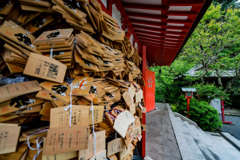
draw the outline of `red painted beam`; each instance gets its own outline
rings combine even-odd
[[[170,52],[177,52],[178,50],[178,49],[166,48],[168,49],[163,49],[159,51],[165,52],[167,51]]]
[[[182,23],[186,24],[191,24],[195,21],[191,20],[172,20],[170,19],[166,22],[171,23],[184,24]]]
[[[148,46],[151,47],[149,46],[154,47],[154,48],[151,48],[154,49],[155,48],[156,49],[160,50],[164,47],[161,45],[149,44],[145,42],[143,44]]]
[[[162,36],[154,36],[148,35],[138,34],[137,32],[138,37],[144,38],[142,37],[146,38],[155,39],[161,40],[165,40],[164,36],[160,37]]]
[[[155,22],[142,20],[138,20],[132,19],[131,22],[134,23],[142,24],[146,25],[159,26],[166,26],[167,24],[168,23],[159,22]]]
[[[152,31],[157,32],[166,33],[166,30],[167,29],[155,28],[144,26],[139,26],[133,25],[134,29],[139,30],[143,29],[147,31],[145,32],[150,31],[151,32]],[[185,35],[188,33],[186,32],[181,32],[167,31],[167,33],[171,34],[180,35]],[[176,28],[178,27],[173,27]],[[175,29],[178,30],[180,29]]]
[[[144,40],[150,40],[158,42],[163,42],[167,44],[178,44],[176,43],[180,44],[183,42],[181,41],[173,41],[158,39],[154,39],[142,37],[139,37],[139,39]]]
[[[198,12],[194,11],[168,11],[167,14],[171,16],[191,16],[189,15],[193,16],[197,16],[198,14]]]
[[[139,37],[141,35],[146,36],[150,36],[154,37],[158,36],[159,37],[163,37],[164,39],[165,35],[160,33],[156,33],[144,31],[140,30],[142,31],[139,30],[137,31],[136,32],[136,33]]]
[[[185,36],[186,36],[187,32],[177,32],[171,31],[167,31],[166,34],[180,35]]]
[[[140,33],[147,34],[149,36],[157,36],[165,38],[165,37],[168,38],[180,39],[184,40],[186,38],[183,36],[177,36],[179,37],[175,36],[169,36],[164,34],[158,33],[156,33],[144,31],[140,30],[142,31],[136,31],[136,33],[139,37]]]
[[[178,52],[176,51],[160,51],[157,50],[153,51],[149,51],[152,53],[162,53],[175,54]]]
[[[144,36],[145,38],[149,38],[149,39],[165,40],[164,37],[160,37],[160,36],[142,35],[142,34],[137,34],[138,35],[138,37],[140,37],[143,38]],[[140,39],[140,38],[139,39]]]
[[[144,26],[139,26],[133,25],[134,29],[142,29],[154,31],[162,32],[166,32],[166,30],[161,28],[155,28]]]
[[[169,6],[165,5],[155,5],[143,4],[129,3],[123,3],[124,7],[127,8],[142,9],[154,10],[158,10],[162,11],[163,10],[168,10]]]
[[[164,50],[173,51],[178,51],[178,49],[173,47],[169,47],[165,48],[164,46],[155,45],[156,44],[149,44],[151,45],[155,46],[154,45],[157,47],[159,48],[156,50],[161,51],[166,51]],[[151,48],[148,49],[151,51],[155,50],[157,49]],[[147,44],[146,43],[146,45],[147,45]]]
[[[143,13],[145,14],[141,13],[131,12],[127,12],[127,13],[129,16],[140,17],[148,18],[155,19],[167,20],[167,16],[165,15],[159,15],[149,14]]]
[[[141,42],[145,42],[151,44],[160,44],[164,45],[165,43],[164,42],[156,41],[152,41],[144,39],[140,39]]]
[[[157,50],[150,50],[148,49],[147,48],[148,52],[155,53],[165,53],[174,54],[175,52],[175,55],[177,51],[160,51],[156,49]],[[151,48],[153,48],[152,45]]]
[[[156,44],[144,42],[141,43],[148,46],[153,46],[161,48],[165,47],[161,44]]]
[[[155,39],[143,37],[139,37],[140,40],[145,40],[157,42],[164,42],[164,39]]]
[[[120,12],[122,16],[123,19],[124,17],[125,22],[130,30],[131,30],[131,31],[134,36],[136,42],[137,40],[137,42],[140,48],[141,46],[141,45],[140,41],[139,41],[135,31],[132,25],[128,15],[125,10],[123,5],[121,1],[117,0],[114,0],[115,3],[116,1],[116,6]]]
[[[183,27],[173,26],[167,26],[166,29],[170,29],[181,30],[189,30],[191,28],[187,27]]]
[[[177,49],[178,47],[177,48],[173,47],[169,47],[165,48],[164,46],[155,44],[146,44],[146,45],[158,47],[160,49],[164,48],[163,49],[163,51],[167,50],[169,50],[167,49],[172,50],[177,52],[179,50]],[[145,44],[144,42],[143,44]]]
[[[162,39],[160,38],[156,38],[144,36],[145,37],[139,36],[138,37],[139,39],[143,39],[157,41],[170,42],[177,42],[181,43],[183,41],[175,40],[167,40],[163,38]]]
[[[172,6],[188,6],[199,5],[203,5],[205,1],[206,0],[180,0],[182,1],[178,0],[171,0],[169,5]]]
[[[141,43],[146,44],[151,44],[158,45],[164,48],[177,48],[181,45],[179,44],[172,44],[174,45],[168,44],[166,46],[166,43],[156,42],[151,42],[148,40],[140,40]]]
[[[160,41],[156,42],[158,41],[153,41],[140,39],[140,42],[147,42],[145,43],[149,44],[147,43],[152,44],[162,45],[166,47],[169,46],[176,47],[177,45],[181,45],[181,43],[173,44],[167,43],[169,44],[167,44],[163,42],[158,42]]]
[[[159,51],[163,52],[166,51],[173,52],[177,52],[178,50],[177,49],[173,49],[169,48],[170,49],[164,49],[158,46],[156,46],[154,47],[148,48],[148,51],[152,52],[153,51]],[[153,44],[152,46],[154,46]],[[151,46],[151,45],[150,44],[150,46]]]

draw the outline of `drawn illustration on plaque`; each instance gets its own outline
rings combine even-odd
[[[91,94],[95,94],[97,91],[97,86],[91,86],[90,89],[89,93]]]
[[[64,97],[66,96],[66,93],[64,92],[66,92],[68,88],[67,89],[67,85],[53,85],[52,88],[52,92],[57,93],[55,94],[59,94]]]
[[[89,86],[84,86],[86,85],[90,85],[90,81],[86,81],[87,78],[82,79],[80,82],[77,83],[74,83],[72,87],[74,88],[72,89],[80,89],[85,90],[89,88]]]
[[[77,12],[76,7],[77,9],[77,5],[76,1],[68,0],[64,0],[64,5],[75,12]]]
[[[20,109],[25,107],[30,104],[35,103],[35,100],[34,99],[30,99],[26,96],[24,95],[22,96],[21,96],[14,98],[10,101],[10,105],[11,107],[15,107]]]
[[[61,37],[61,35],[59,31],[54,31],[56,32],[53,32],[46,36],[48,39],[56,38],[57,37]]]
[[[41,19],[36,19],[32,21],[32,26],[34,27],[41,28],[46,21],[47,23],[47,19],[43,19],[39,18]]]
[[[19,41],[20,42],[35,49],[35,48],[32,43],[30,39],[27,35],[28,34],[17,33],[19,34],[14,34],[17,38]]]

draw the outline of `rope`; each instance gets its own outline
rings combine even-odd
[[[71,82],[70,88],[71,86],[70,91],[70,103],[65,109],[65,111],[68,111],[68,108],[70,110],[69,113],[69,127],[71,127],[72,115],[72,87],[73,89],[72,84]]]
[[[39,132],[33,134],[29,136],[28,135],[27,142],[28,148],[32,150],[37,150],[37,154],[35,154],[33,160],[37,160],[36,159],[39,155],[43,149],[44,148],[40,149],[41,145],[41,143],[45,142],[44,141],[44,137],[38,137],[36,140],[36,148],[32,148],[30,145],[30,144],[29,140],[31,136],[44,132],[49,130],[48,129],[44,129],[46,130],[43,130]],[[42,139],[39,143],[39,139],[42,138]]]
[[[92,111],[92,123],[93,127],[92,125],[93,130],[94,144],[94,156],[96,156],[96,137],[94,127],[94,110],[93,101],[91,101],[91,106],[92,106],[90,110]]]

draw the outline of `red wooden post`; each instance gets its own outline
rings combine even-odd
[[[221,106],[222,112],[222,122],[225,124],[233,124],[231,123],[233,122],[225,121],[224,108],[224,102],[225,101],[221,100],[221,104],[222,108]]]
[[[222,121],[225,122],[224,109],[224,103],[222,99],[221,101],[222,105],[221,110],[222,108]]]
[[[143,45],[142,56],[142,68],[143,78],[145,82],[147,81],[146,76],[146,47],[147,46]],[[142,136],[142,157],[145,157],[146,146],[145,143],[146,139],[146,135],[145,131],[143,131]],[[142,118],[142,123],[145,124],[146,124],[146,115],[147,114],[143,113]],[[144,101],[146,102],[146,86],[144,86],[143,89]],[[146,105],[146,103],[144,104]]]
[[[190,97],[187,97],[187,116],[189,119],[189,115],[190,105],[189,107],[190,101]]]

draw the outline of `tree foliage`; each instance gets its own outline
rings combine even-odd
[[[227,8],[222,9],[223,3],[221,5],[217,5],[217,0],[215,3],[211,5],[191,36],[178,57],[170,66],[154,67],[154,70],[156,74],[156,101],[165,102],[174,102],[181,93],[181,87],[195,87],[199,90],[200,98],[201,99],[208,102],[213,98],[220,98],[224,97],[225,100],[229,99],[229,96],[232,92],[235,95],[240,95],[239,88],[235,84],[239,82],[240,72],[240,21],[240,9],[236,7],[228,7],[232,5],[229,3]],[[203,65],[203,70],[195,77],[190,77],[184,73],[195,66],[198,66]],[[234,77],[224,86],[221,78],[225,70],[230,70],[234,71]],[[205,77],[209,75],[213,70],[216,74],[217,82],[216,84],[209,84],[205,81]]]
[[[214,0],[213,3],[215,5],[221,5],[221,9],[224,10],[228,9],[229,8],[239,8],[240,6],[240,4],[238,0]]]

